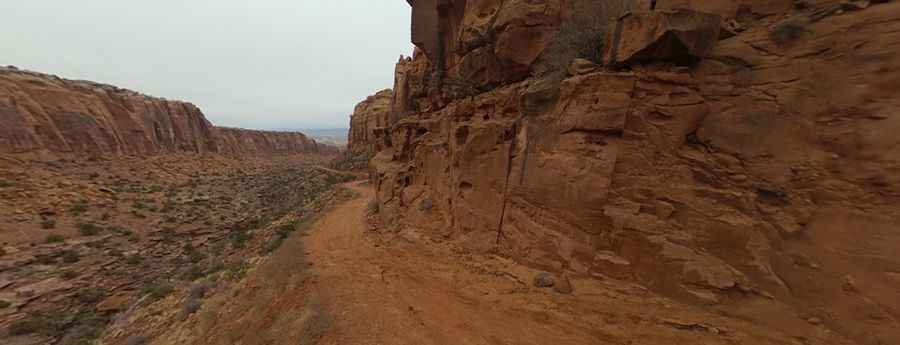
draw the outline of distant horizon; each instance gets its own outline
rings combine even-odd
[[[5,14],[4,30],[0,30],[0,44],[9,48],[0,59],[0,64],[75,80],[84,80],[113,85],[156,97],[189,102],[198,106],[212,123],[218,126],[263,130],[271,128],[339,128],[348,126],[353,107],[368,96],[393,84],[393,68],[401,54],[408,55],[413,51],[409,38],[410,6],[402,1],[380,2],[353,0],[337,2],[298,2],[286,0],[262,0],[251,3],[234,0],[221,0],[216,2],[163,0],[139,3],[104,0],[85,2],[61,2],[56,0],[0,1],[0,13]]]

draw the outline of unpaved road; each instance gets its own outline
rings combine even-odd
[[[443,264],[439,257],[427,257],[428,252],[412,246],[401,237],[385,245],[380,244],[375,234],[368,234],[364,216],[367,204],[373,193],[370,187],[356,184],[350,187],[361,196],[340,206],[322,219],[308,238],[309,260],[314,264],[312,273],[326,304],[326,309],[332,320],[332,326],[320,344],[544,344],[556,342],[569,344],[592,343],[589,331],[549,319],[544,315],[506,310],[486,301],[480,301],[477,295],[485,296],[522,285],[508,279],[488,276],[479,278],[459,267]],[[464,294],[458,291],[464,281],[485,285]]]
[[[787,336],[735,319],[700,311],[653,295],[640,287],[620,282],[591,279],[573,279],[575,294],[566,295],[532,287],[529,280],[535,272],[499,257],[472,253],[410,230],[397,232],[369,231],[365,222],[366,205],[373,196],[372,188],[365,184],[348,184],[359,196],[337,207],[315,224],[306,240],[307,257],[312,266],[308,288],[321,296],[323,309],[330,319],[330,324],[319,344],[610,344],[662,344],[685,343],[722,344],[788,344]]]

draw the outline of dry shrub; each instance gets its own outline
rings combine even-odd
[[[769,36],[774,42],[780,46],[783,46],[800,38],[800,37],[806,30],[801,22],[797,21],[787,21],[778,25],[771,31]]]
[[[583,58],[599,64],[602,62],[604,38],[609,25],[624,12],[627,0],[574,0],[566,10],[571,12],[571,17],[563,21],[551,44],[544,53],[545,73],[562,73],[566,71],[570,63],[576,58]]]

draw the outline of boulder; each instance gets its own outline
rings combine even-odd
[[[570,76],[574,76],[579,75],[591,73],[596,71],[600,68],[598,65],[589,60],[580,58],[575,58],[572,62],[569,67],[568,72]]]
[[[664,61],[680,63],[690,63],[710,54],[718,40],[721,24],[721,16],[714,14],[704,13],[686,9],[645,12],[635,12],[627,14],[614,23],[609,30],[605,40],[604,64],[616,67],[623,67],[642,62]]]
[[[534,286],[540,288],[546,288],[553,287],[555,283],[555,277],[551,274],[546,272],[542,272],[535,277],[533,283]]]

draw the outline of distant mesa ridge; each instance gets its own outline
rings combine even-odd
[[[53,153],[147,155],[181,152],[216,153],[232,155],[318,153],[329,153],[337,149],[317,143],[302,133],[250,130],[214,126],[194,104],[150,96],[115,86],[80,80],[70,80],[50,75],[10,67],[0,67],[0,153],[49,152]]]

